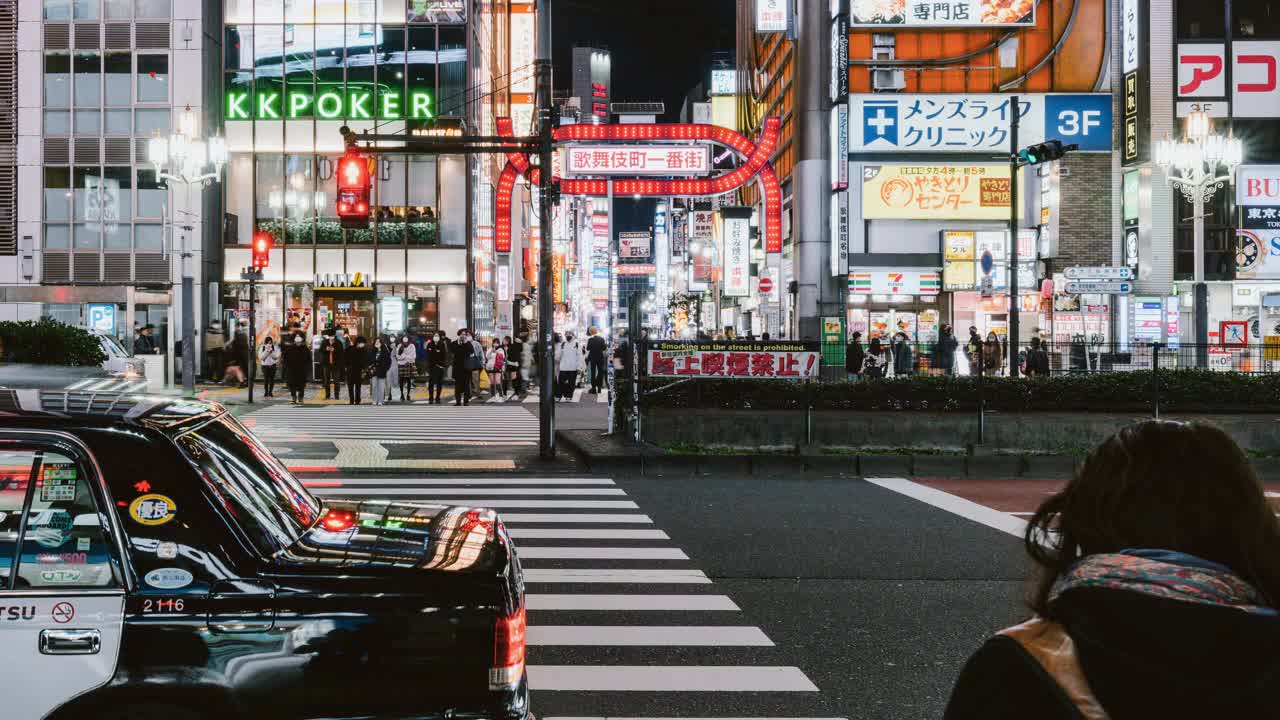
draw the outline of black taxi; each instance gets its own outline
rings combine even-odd
[[[157,397],[0,389],[0,675],[5,681],[0,716],[10,720],[50,718],[145,719],[481,718],[530,719],[525,671],[525,612],[522,572],[507,531],[492,510],[432,504],[317,499],[225,409],[216,404]]]

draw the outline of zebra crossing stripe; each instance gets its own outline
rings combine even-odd
[[[635,569],[528,569],[524,571],[526,583],[539,583],[594,584],[598,583],[677,584],[711,584],[711,580],[700,570],[673,569],[667,570]]]
[[[819,692],[817,688],[798,667],[775,666],[632,666],[607,665],[587,666],[557,665],[532,665],[527,668],[530,688],[536,691],[604,691],[693,692]]]
[[[757,627],[749,626],[646,626],[530,625],[527,630],[527,643],[534,646],[632,646],[703,647],[773,647],[774,643]]]
[[[639,507],[632,501],[562,500],[558,501],[467,498],[440,498],[445,504],[478,506],[498,509],[507,508],[546,509],[624,509],[635,510]],[[431,490],[413,489],[373,488],[361,490],[359,495],[373,497],[411,497],[423,500],[437,498],[438,494]],[[351,489],[321,487],[311,489],[312,494],[324,496],[343,496],[351,494]]]
[[[526,599],[527,610],[556,611],[740,611],[739,607],[727,596],[706,594],[657,594],[653,595],[641,594],[527,594]]]
[[[550,539],[565,540],[670,540],[669,536],[662,530],[608,529],[557,528],[553,529],[531,528],[511,528],[508,532],[512,538],[520,540]]]
[[[357,481],[364,484],[400,484],[410,486],[537,486],[545,485],[550,486],[611,486],[615,485],[613,480],[605,478],[525,478],[521,477],[503,478],[469,478],[461,476],[446,478],[418,478],[388,477],[380,478],[358,477],[348,477],[326,478],[331,483],[345,484]]]
[[[523,487],[515,488],[496,488],[490,487],[476,488],[454,487],[433,487],[429,492],[435,495],[510,496],[542,496],[546,497],[563,496],[625,496],[625,491],[615,488],[556,488],[544,489]],[[386,480],[351,478],[341,482],[341,486],[378,486],[389,485]],[[333,481],[326,479],[322,481],[303,481],[303,485],[314,485],[322,487],[334,487]],[[417,483],[401,484],[394,487],[419,487]]]
[[[525,513],[501,513],[501,520],[508,525],[553,523],[551,524],[653,524],[652,519],[646,515],[640,514],[595,514]]]
[[[677,548],[638,547],[582,547],[518,546],[517,553],[522,560],[554,559],[665,560],[689,560],[688,556]]]

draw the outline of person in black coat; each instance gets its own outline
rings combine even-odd
[[[344,365],[349,396],[349,404],[361,405],[361,397],[365,374],[369,369],[371,362],[367,341],[363,336],[358,336],[355,340],[344,352]]]
[[[589,331],[590,337],[587,342],[586,346],[591,388],[590,394],[599,394],[606,383],[606,373],[605,368],[606,360],[607,342],[599,333],[598,328],[592,327]]]
[[[291,394],[291,404],[300,405],[304,403],[305,389],[311,363],[311,353],[302,332],[298,332],[293,336],[292,341],[283,343],[282,358],[285,380]]]
[[[954,375],[955,353],[959,346],[958,340],[954,336],[950,325],[941,325],[939,340],[934,346],[932,367],[941,371],[945,375]]]
[[[458,331],[458,339],[452,346],[452,367],[454,380],[455,398],[455,405],[469,405],[472,369],[470,365],[470,359],[474,352],[467,330],[463,329]]]
[[[846,348],[846,358],[845,367],[849,380],[859,380],[863,369],[865,358],[865,352],[862,346],[861,340],[862,332],[855,331],[851,336],[851,339]]]
[[[1041,376],[1046,377],[1050,375],[1050,365],[1048,356],[1039,337],[1034,337],[1031,341],[1030,349],[1026,352],[1025,375],[1029,377]]]
[[[386,404],[387,394],[386,381],[393,362],[393,355],[388,339],[384,336],[377,339],[373,353],[370,371],[371,377],[371,388],[373,404],[380,406]]]
[[[441,330],[427,344],[425,348],[428,372],[428,404],[440,404],[445,374],[450,365],[450,343],[445,332]]]
[[[331,399],[340,400],[341,383],[345,375],[343,371],[344,365],[344,348],[336,339],[333,330],[326,330],[317,351],[318,359],[322,375],[321,379],[324,390],[326,400]]]
[[[946,720],[1082,720],[1100,718],[1119,720],[1275,717],[1275,690],[1280,687],[1280,526],[1247,457],[1226,432],[1207,424],[1148,420],[1120,431],[1094,450],[1064,489],[1047,499],[1028,522],[1023,545],[1039,570],[1031,597],[1032,619],[1002,631],[982,645],[961,671],[945,713]]]

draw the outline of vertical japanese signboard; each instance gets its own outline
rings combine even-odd
[[[755,29],[757,33],[762,34],[783,32],[787,31],[790,0],[755,0]]]
[[[751,250],[749,221],[750,209],[726,208],[723,211],[723,260],[724,276],[723,295],[727,297],[747,297],[750,291],[750,273],[749,269]]]
[[[1150,92],[1148,16],[1148,0],[1122,0],[1122,51],[1123,93],[1122,108],[1123,116],[1122,165],[1127,167],[1147,162],[1150,158]]]
[[[830,127],[831,153],[830,157],[831,167],[832,190],[845,190],[848,186],[848,103],[841,103],[831,108]]]
[[[849,228],[848,192],[837,192],[831,196],[830,241],[830,271],[832,276],[842,276],[848,274]]]
[[[837,104],[846,101],[848,97],[849,36],[848,20],[842,15],[833,19],[831,25],[831,47],[830,62],[829,95],[832,102]]]

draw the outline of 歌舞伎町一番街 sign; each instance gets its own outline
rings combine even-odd
[[[667,341],[650,345],[648,349],[648,371],[651,376],[688,378],[692,377],[721,378],[798,380],[818,377],[820,362],[820,348],[818,342],[761,341],[725,341],[721,342]]]

